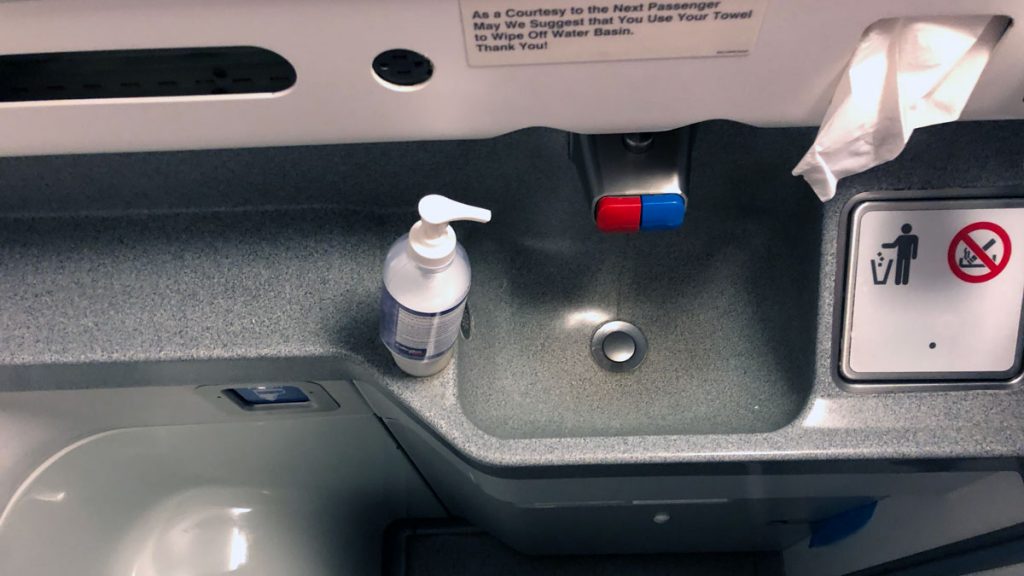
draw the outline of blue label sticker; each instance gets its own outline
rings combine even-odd
[[[465,302],[465,297],[459,304],[443,312],[428,313],[412,310],[398,303],[385,287],[381,291],[381,312],[379,332],[382,342],[395,354],[413,360],[429,360],[442,356],[454,345],[458,335]]]

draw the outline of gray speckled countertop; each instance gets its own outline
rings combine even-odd
[[[788,171],[812,139],[813,129],[763,130],[718,121],[698,127],[689,219],[683,231],[652,239],[607,238],[594,232],[560,132],[534,129],[487,141],[0,160],[0,384],[12,390],[101,385],[154,385],[158,381],[48,381],[46,368],[260,359],[334,358],[345,374],[380,388],[467,458],[487,467],[547,465],[844,459],[1024,458],[1024,390],[865,394],[842,391],[833,380],[832,332],[838,225],[843,204],[859,191],[1015,185],[1024,182],[1024,123],[982,123],[942,126],[919,132],[899,161],[845,181],[839,197],[822,207]],[[474,264],[473,335],[442,374],[419,381],[400,374],[376,339],[379,270],[389,243],[411,224],[416,197],[439,192],[494,208],[493,225],[458,228]],[[550,328],[571,313],[596,308],[608,316],[629,316],[656,335],[652,348],[673,339],[694,361],[654,355],[642,372],[616,380],[598,372],[583,351],[565,344],[593,327]],[[697,270],[687,237],[721,241],[701,223],[738,213],[736,229],[801,244],[793,283],[765,267],[752,283],[743,274],[784,254],[755,241],[729,244],[736,255],[761,255],[731,268],[702,261],[704,283],[675,270]],[[701,292],[701,310],[714,305],[717,285],[727,306],[703,316],[693,309],[686,324],[664,321],[665,310],[644,308],[644,298],[686,309],[674,286]],[[673,267],[662,273],[630,269],[629,261],[653,262],[663,255]]]

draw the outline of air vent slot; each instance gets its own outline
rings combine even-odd
[[[0,55],[0,102],[22,102],[111,98],[138,98],[269,93],[280,92],[295,84],[296,71],[285,58],[271,51],[256,47],[205,47],[189,48],[128,50]]]

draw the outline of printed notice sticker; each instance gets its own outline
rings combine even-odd
[[[465,41],[469,66],[491,66],[570,62],[589,62],[622,60],[745,55],[752,51],[768,0],[723,0],[680,2],[627,2],[611,0],[460,0]]]

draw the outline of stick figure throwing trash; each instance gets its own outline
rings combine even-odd
[[[895,285],[909,285],[910,275],[911,261],[917,259],[918,243],[918,235],[911,234],[912,226],[908,223],[904,223],[901,228],[902,234],[889,243],[885,243],[880,246],[884,249],[896,249],[896,265],[894,281]]]

